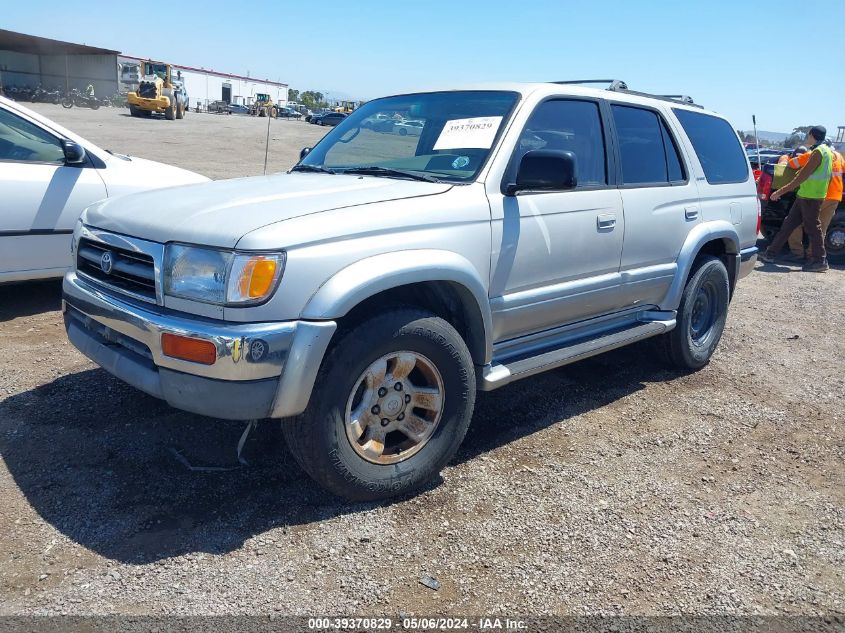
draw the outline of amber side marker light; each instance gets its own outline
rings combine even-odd
[[[216,362],[217,352],[215,345],[211,341],[167,333],[161,334],[161,345],[163,353],[167,356],[183,360],[207,365],[211,365]]]

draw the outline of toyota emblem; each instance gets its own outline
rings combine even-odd
[[[102,256],[100,263],[101,270],[106,274],[110,274],[113,268],[113,257],[111,252],[105,251]]]

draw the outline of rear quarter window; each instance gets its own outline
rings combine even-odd
[[[733,128],[727,121],[707,114],[678,109],[672,109],[690,140],[702,166],[707,180],[710,184],[720,184],[747,182],[749,175],[749,167],[746,155]]]

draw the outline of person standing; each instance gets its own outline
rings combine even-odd
[[[821,206],[820,217],[823,239],[826,235],[827,230],[843,197],[843,170],[845,159],[839,152],[832,148],[830,140],[824,142],[832,150],[832,175],[825,199]],[[792,253],[784,259],[788,261],[803,261],[805,257],[803,241],[803,227],[797,227],[788,238],[789,249]],[[809,158],[808,154],[791,157],[788,162],[788,167],[798,170],[805,166]]]
[[[806,142],[811,145],[807,162],[791,181],[773,193],[770,199],[776,203],[784,194],[797,188],[796,200],[777,234],[764,254],[759,255],[762,262],[774,262],[778,254],[794,230],[802,225],[809,239],[810,245],[809,257],[802,270],[806,272],[827,272],[828,266],[820,217],[822,204],[826,196],[833,171],[833,154],[830,148],[823,144],[827,130],[822,126],[813,126],[807,134]]]

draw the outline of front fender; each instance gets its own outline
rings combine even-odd
[[[726,220],[718,220],[697,225],[689,234],[678,256],[677,263],[677,273],[661,305],[663,309],[673,310],[678,308],[683,291],[695,260],[702,248],[709,242],[720,240],[724,243],[726,252],[730,256],[739,257],[740,247],[740,240],[735,226]]]
[[[302,312],[302,318],[317,320],[341,318],[361,302],[381,292],[409,284],[439,281],[452,282],[461,286],[470,294],[476,305],[483,329],[485,363],[492,359],[492,342],[489,335],[492,330],[492,319],[486,287],[479,273],[467,259],[454,252],[431,249],[420,249],[380,254],[360,260],[339,271],[319,287],[309,300]]]

